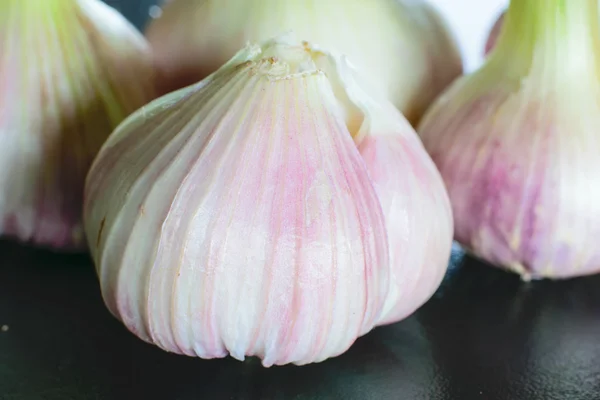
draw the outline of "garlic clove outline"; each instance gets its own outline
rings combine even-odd
[[[498,43],[481,69],[455,83],[430,109],[418,129],[425,146],[441,172],[450,196],[454,214],[456,239],[474,254],[494,264],[518,273],[525,280],[544,278],[558,279],[597,273],[600,269],[600,254],[595,243],[600,234],[600,193],[595,172],[600,169],[598,139],[600,86],[597,79],[600,55],[600,34],[597,12],[598,0],[575,2],[546,2],[539,0],[512,0]]]
[[[107,136],[128,115],[155,97],[153,65],[149,47],[141,34],[113,9],[98,0],[53,0],[35,1],[3,0],[0,9],[0,136],[2,143],[0,162],[0,234],[42,246],[65,250],[82,250],[85,246],[81,213],[84,180],[89,166]]]
[[[337,97],[346,89],[334,82],[338,72],[330,54],[285,35],[258,45],[249,45],[204,81],[160,98],[133,114],[114,132],[103,147],[88,176],[85,193],[85,227],[106,305],[137,336],[168,351],[205,358],[259,356],[264,366],[318,362],[343,353],[359,337],[378,325],[398,320],[418,305],[435,290],[437,275],[446,268],[450,248],[442,265],[426,266],[435,270],[433,282],[422,283],[422,288],[400,288],[392,278],[386,218],[368,168],[356,146],[349,122],[357,119],[351,104]],[[412,303],[397,292],[419,291]],[[405,301],[409,306],[395,307],[397,301]],[[386,107],[402,117],[388,102]],[[428,157],[423,150],[414,157]],[[419,143],[413,130],[412,141]],[[393,237],[394,243],[406,238]]]
[[[346,109],[356,108],[345,114],[354,115],[354,119],[347,119],[347,124],[368,170],[381,204],[386,224],[389,244],[392,282],[380,324],[396,322],[407,317],[429,299],[443,280],[452,244],[453,221],[450,203],[442,178],[409,122],[391,104],[368,93],[362,88],[369,88],[368,83],[346,58],[342,56],[342,61],[336,62],[337,72],[328,76],[339,76],[340,82],[334,82],[345,90],[338,90],[338,99],[343,100]],[[360,124],[356,122],[358,115],[361,119]]]

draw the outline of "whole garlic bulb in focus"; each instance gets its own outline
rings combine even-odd
[[[81,216],[84,180],[89,167],[101,145],[114,128],[131,113],[154,98],[153,67],[149,48],[141,34],[114,10],[98,0],[2,0],[0,10],[0,234],[46,246],[65,249],[82,249],[85,244]]]
[[[161,92],[165,93],[197,82],[216,70],[250,40],[254,42],[265,40],[287,31],[293,31],[301,38],[348,56],[379,93],[388,97],[412,124],[416,123],[437,95],[462,73],[462,61],[457,45],[445,22],[437,11],[424,1],[403,0],[208,0],[193,2],[186,0],[174,0],[164,5],[162,15],[148,26],[146,34],[156,56],[156,63],[162,74],[159,80]]]
[[[317,362],[344,352],[357,337],[382,324],[397,321],[409,315],[432,295],[446,271],[452,239],[452,220],[449,203],[441,178],[412,128],[391,103],[367,97],[345,60],[296,41],[293,36],[283,36],[260,45],[248,45],[216,72],[199,83],[156,100],[127,119],[106,142],[88,175],[85,194],[85,227],[106,305],[137,336],[166,350],[203,358],[259,356],[264,365]]]
[[[493,263],[521,274],[524,279],[549,277],[563,278],[600,272],[600,250],[596,243],[600,235],[600,143],[600,35],[597,0],[563,1],[531,0],[512,0],[505,18],[505,24],[496,47],[480,70],[457,81],[430,109],[418,129],[425,145],[441,172],[450,195],[456,224],[455,238],[477,255]]]

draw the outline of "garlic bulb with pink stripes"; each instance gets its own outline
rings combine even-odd
[[[410,125],[390,102],[371,99],[357,82],[354,70],[342,57],[331,55],[287,34],[259,45],[248,45],[221,68],[201,82],[158,99],[132,115],[108,138],[88,176],[85,193],[85,227],[107,307],[135,334],[167,351],[205,358],[259,356],[265,366],[318,362],[345,352],[357,338],[378,325],[395,322],[412,313],[434,293],[446,270],[452,239],[452,220],[449,203],[442,180]]]
[[[65,250],[82,250],[85,244],[81,213],[84,181],[90,165],[108,135],[131,113],[154,98],[154,70],[149,47],[141,34],[115,10],[98,0],[0,0],[0,235],[46,247]]]
[[[455,238],[474,254],[495,265],[519,274],[525,280],[546,278],[561,279],[600,272],[600,250],[596,243],[600,237],[600,130],[600,30],[598,0],[564,1],[530,0],[512,0],[504,19],[504,24],[496,46],[480,69],[458,80],[436,101],[418,128],[423,142],[442,174],[451,200],[455,222]]]

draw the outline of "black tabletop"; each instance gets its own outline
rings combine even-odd
[[[29,248],[0,240],[0,400],[46,400],[163,399],[167,400],[226,399],[287,399],[514,400],[600,400],[600,276],[557,282],[546,281],[523,283],[515,276],[482,264],[455,250],[444,283],[433,298],[413,316],[399,323],[376,329],[356,342],[347,353],[319,364],[264,368],[254,358],[241,363],[232,359],[204,360],[169,354],[141,341],[128,332],[104,307],[92,263],[87,256],[66,256]],[[110,4],[119,9],[139,27],[144,24],[153,0],[109,0]]]
[[[378,328],[358,340],[347,353],[319,364],[265,368],[255,359],[240,362],[232,359],[204,360],[167,353],[134,337],[104,308],[92,262],[85,256],[64,256],[0,240],[0,398],[8,400],[123,399],[345,399],[460,400],[476,399],[505,400],[600,400],[600,276],[557,282],[543,281],[524,283],[515,276],[480,263],[455,250],[444,282],[434,297],[412,317],[393,325]]]

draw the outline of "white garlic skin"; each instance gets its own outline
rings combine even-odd
[[[450,211],[442,182],[409,124],[405,133],[391,132],[403,140],[402,134],[411,138],[391,152],[393,157],[414,150],[413,159],[372,160],[375,151],[362,134],[364,161],[346,125],[340,100],[335,96],[329,77],[314,64],[319,55],[306,44],[276,42],[263,46],[249,46],[206,80],[156,100],[127,119],[106,142],[87,178],[85,202],[85,228],[107,307],[137,336],[170,352],[205,358],[259,356],[264,366],[318,362],[345,352],[356,339],[378,325],[397,321],[410,313],[430,297],[441,281],[451,250],[451,215],[441,217],[441,240],[427,242],[434,228],[424,232],[417,222],[424,203],[405,199],[411,195],[413,174],[423,173],[429,180],[413,190],[424,195],[437,188],[441,203],[432,205],[431,216]],[[389,194],[388,210],[383,210],[379,197],[391,183],[408,193]],[[404,256],[409,264],[393,266],[389,259]],[[395,168],[404,176],[399,180],[389,177]],[[397,231],[387,231],[390,223],[399,224]],[[388,241],[401,248],[393,253]],[[387,107],[402,118],[389,102]]]
[[[489,262],[520,274],[524,280],[543,278],[566,278],[600,272],[600,250],[596,243],[600,236],[600,144],[598,137],[600,130],[600,89],[596,81],[576,78],[588,74],[575,65],[580,62],[574,58],[572,64],[565,62],[563,69],[552,69],[540,52],[536,62],[523,73],[520,66],[491,63],[472,75],[460,79],[438,100],[424,118],[418,130],[425,146],[443,176],[451,200],[455,224],[455,238],[471,252]],[[572,76],[569,72],[570,67],[576,67]]]
[[[413,136],[414,131],[405,120],[404,135],[391,135],[371,136],[359,143],[358,148],[365,161],[381,203],[386,222],[390,251],[392,283],[381,323],[390,323],[406,318],[428,300],[440,284],[445,273],[451,249],[453,230],[453,221],[450,202],[441,177],[419,140]],[[389,168],[396,164],[398,168]]]
[[[407,317],[429,299],[443,279],[451,250],[453,231],[453,221],[450,202],[441,176],[409,122],[387,101],[371,101],[373,97],[361,90],[369,85],[363,80],[364,85],[353,85],[351,81],[362,78],[355,69],[339,67],[338,71],[346,88],[345,109],[357,108],[348,114],[355,116],[349,125],[357,125],[356,116],[361,116],[360,126],[354,136],[357,147],[364,161],[379,198],[386,224],[390,255],[392,282],[380,323],[384,324],[398,321]]]
[[[456,41],[445,21],[435,8],[424,1],[400,0],[209,0],[193,2],[186,0],[174,0],[164,5],[162,15],[150,23],[145,33],[154,51],[157,66],[162,74],[159,81],[164,93],[195,83],[216,70],[248,42],[263,41],[287,31],[293,31],[301,38],[330,50],[346,54],[380,94],[387,96],[412,124],[416,123],[438,94],[462,73],[462,60]]]
[[[102,144],[114,128],[132,112],[154,98],[153,68],[150,50],[142,35],[117,12],[98,0],[2,0],[0,10],[0,234],[36,244],[64,250],[82,250],[85,246],[81,214],[84,180],[89,167]]]

